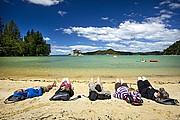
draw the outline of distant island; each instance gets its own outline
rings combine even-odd
[[[130,52],[116,51],[112,49],[107,49],[109,50],[100,50],[92,52],[80,53],[83,55],[160,55],[163,53],[159,51],[147,52],[141,52],[133,53],[135,52]]]
[[[81,50],[76,50],[78,49],[73,50],[73,54],[72,54],[73,56],[86,55],[180,55],[180,40],[178,41],[177,41],[172,45],[170,46],[166,49],[162,51],[145,52],[140,52],[134,53],[136,52],[130,52],[116,51],[112,49],[104,50],[99,50],[92,52],[90,52],[82,53]]]

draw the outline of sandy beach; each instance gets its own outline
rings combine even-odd
[[[9,96],[18,88],[27,88],[39,85],[47,85],[52,83],[54,79],[31,79],[23,78],[19,79],[9,78],[1,78],[0,83],[0,108],[1,106],[0,113],[0,119],[5,120],[19,119],[20,120],[50,120],[54,119],[61,120],[117,120],[174,120],[180,120],[180,106],[166,105],[159,104],[153,101],[143,98],[144,102],[142,106],[133,106],[129,104],[122,100],[117,99],[112,97],[110,100],[103,100],[91,101],[87,98],[83,96],[75,101],[50,101],[49,99],[55,92],[59,87],[62,78],[56,79],[58,83],[56,88],[53,88],[50,92],[46,93],[42,96],[10,104],[4,104],[4,100]],[[178,77],[166,77],[158,76],[160,77],[155,76],[149,78],[155,88],[164,87],[169,93],[171,98],[176,98],[180,102],[180,82]],[[78,95],[88,95],[88,79],[78,80],[75,78],[70,78],[73,83],[74,91],[75,89],[75,95],[72,97],[76,97]],[[114,92],[114,83],[115,79],[113,77],[109,80],[106,78],[101,78],[103,83],[104,89],[110,90],[113,95]],[[132,85],[132,87],[137,88],[136,83],[136,78],[122,78]]]

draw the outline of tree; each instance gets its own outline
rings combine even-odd
[[[19,29],[15,22],[12,20],[4,25],[2,25],[1,18],[0,16],[0,56],[34,56],[45,55],[49,55],[51,51],[50,48],[50,44],[46,44],[46,41],[44,41],[42,36],[41,32],[37,31],[36,33],[33,29],[30,31],[28,29],[26,36],[24,36],[24,41],[21,37],[21,34]]]
[[[3,31],[3,26],[2,21],[2,17],[0,17],[0,35],[2,35]]]
[[[4,31],[2,33],[1,42],[2,50],[1,48],[1,53],[0,55],[3,56],[15,56],[22,55],[23,51],[21,50],[23,50],[21,45],[20,45],[22,41],[21,34],[20,36],[20,31],[18,27],[14,21],[12,19],[10,22],[5,24],[4,27]]]
[[[10,39],[13,40],[11,39],[22,41],[19,28],[18,27],[14,21],[12,20],[8,23],[10,24],[6,24],[4,32],[4,35],[9,37],[9,39]]]
[[[39,31],[35,32],[32,28],[31,32],[29,31],[28,31],[26,36],[24,36],[24,40],[26,44],[26,50],[24,50],[29,52],[28,55],[33,56],[45,55],[49,55],[50,53],[50,46],[51,45],[47,44],[46,43],[43,39],[42,35]]]
[[[2,45],[2,41],[3,33],[3,29],[2,18],[0,16],[0,57],[2,54],[3,46]]]

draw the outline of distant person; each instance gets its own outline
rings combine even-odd
[[[175,104],[177,105],[179,102],[175,99],[169,98],[169,93],[166,92],[164,88],[159,88],[159,90],[158,90],[154,88],[153,87],[147,79],[147,78],[143,76],[144,77],[138,77],[138,79],[137,83],[138,89],[142,96],[142,97],[153,100],[159,103],[166,104],[172,104],[176,105]]]
[[[48,92],[54,87],[56,86],[56,80],[52,85],[42,86],[36,86],[31,88],[23,89],[19,89],[14,92],[14,94],[9,97],[5,100],[5,103],[10,103],[19,101],[24,100],[28,98],[32,98],[36,97],[41,96],[44,94],[42,93]]]
[[[90,78],[89,83],[89,98],[91,101],[100,100],[111,99],[111,92],[107,90],[105,90],[103,89],[103,85],[99,77],[98,77],[96,82],[94,82],[93,78]]]
[[[70,78],[63,78],[62,82],[61,83],[60,88],[54,93],[56,94],[49,99],[52,100],[61,100],[65,101],[70,100],[70,99],[74,94],[74,87],[73,89],[72,84],[69,79]]]
[[[118,78],[115,84],[115,93],[112,95],[116,98],[122,99],[124,100],[128,103],[132,104],[133,105],[142,105],[143,101],[141,98],[141,94],[137,92],[136,92],[134,88],[129,88],[127,84],[128,83],[123,82],[125,81],[121,79],[121,82]]]
[[[143,57],[141,61],[142,62],[146,62],[146,61]]]

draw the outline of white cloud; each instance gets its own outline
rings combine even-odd
[[[71,54],[74,49],[77,49],[82,51],[83,52],[96,51],[96,50],[107,49],[105,48],[96,46],[84,45],[76,45],[72,46],[51,46],[51,55],[60,55],[60,54],[62,55],[66,55]]]
[[[172,3],[170,5],[169,3],[169,7],[172,9],[175,9],[180,8],[180,3]]]
[[[171,1],[167,0],[162,2],[158,5],[163,5],[171,3],[169,2]]]
[[[110,18],[106,17],[101,17],[102,20],[108,20]]]
[[[45,6],[49,6],[58,4],[63,2],[65,0],[25,0],[28,1],[30,3],[32,3]]]
[[[159,6],[155,6],[154,9],[160,9],[160,7]]]
[[[71,28],[63,29],[63,32],[68,34],[72,34],[74,32],[71,30],[72,28],[73,27],[69,27]]]
[[[164,20],[168,18],[171,18],[172,16],[167,14],[163,14],[160,16],[162,20]]]
[[[105,45],[114,49],[115,50],[120,51],[131,52],[129,51],[134,52],[140,52],[144,51],[142,52],[157,51],[161,51],[166,48],[170,45],[174,43],[172,42],[144,42],[138,41],[132,40],[134,41],[123,41],[119,43],[109,43]]]
[[[112,19],[108,17],[101,17],[101,20],[108,21],[116,25],[117,23],[116,19]]]
[[[164,10],[160,10],[160,13],[163,14],[175,14],[173,12],[166,10],[162,9]]]
[[[99,50],[103,48],[103,47],[94,46],[86,45],[76,45],[72,46],[69,46],[69,48],[73,49],[71,50],[78,49],[82,51],[82,52],[86,52]]]
[[[140,39],[144,39],[152,41],[157,40],[171,41],[174,40],[174,41],[180,39],[179,33],[180,35],[180,30],[174,29],[167,29],[165,24],[163,24],[161,19],[169,18],[171,17],[167,15],[163,15],[159,18],[151,18],[145,20],[148,20],[140,23],[139,23],[135,21],[125,21],[125,22],[120,24],[119,27],[115,28],[107,27],[73,27],[65,29],[63,31],[68,34],[75,33],[80,37],[84,37],[90,40],[95,41],[114,42],[125,40]]]
[[[47,41],[51,39],[48,37],[43,37],[43,39]]]
[[[59,14],[62,16],[66,15],[68,13],[64,11],[58,11],[58,15]]]
[[[165,15],[163,10],[161,16],[155,17],[150,17],[141,22],[131,21],[130,20],[123,22],[117,27],[91,27],[93,26],[87,27],[72,27],[62,30],[66,33],[69,34],[76,33],[79,37],[83,37],[93,41],[96,41],[109,42],[105,44],[107,45],[103,47],[90,46],[88,50],[88,46],[81,46],[79,45],[70,47],[73,49],[79,49],[85,51],[94,51],[100,49],[106,49],[110,48],[121,51],[141,52],[156,51],[161,51],[163,50],[176,41],[180,39],[180,30],[176,29],[170,29],[166,27],[170,26],[166,24],[165,25],[163,21],[169,18],[171,18],[171,15],[167,14],[166,13]]]
[[[67,46],[57,46],[55,45],[51,47],[54,49],[69,49],[69,47]]]
[[[56,46],[51,46],[51,55],[67,55],[71,53],[71,51],[68,46],[58,46],[54,45]]]
[[[106,46],[115,50],[122,51],[126,51],[127,47],[123,44],[113,43],[109,43],[107,44],[106,45]]]
[[[167,0],[162,2],[158,5],[161,6],[166,5],[170,7],[171,9],[175,9],[180,8],[180,3],[174,3],[169,0]],[[178,2],[179,2],[179,1],[178,0]]]
[[[63,54],[68,54],[72,51],[68,50],[57,49],[56,52]]]

